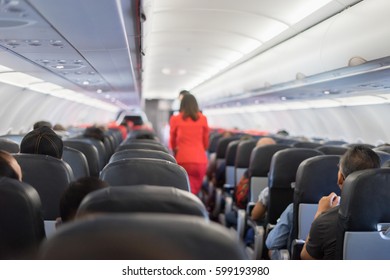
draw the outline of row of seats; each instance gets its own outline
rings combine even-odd
[[[217,165],[226,162],[226,177],[227,187],[236,186],[237,180],[245,167],[249,170],[250,178],[250,188],[249,205],[253,205],[257,199],[258,194],[264,187],[269,186],[270,190],[268,212],[266,224],[270,225],[275,224],[280,215],[289,203],[294,202],[294,218],[293,237],[295,241],[305,239],[317,208],[316,204],[321,197],[332,192],[340,193],[336,180],[337,176],[339,156],[343,154],[348,148],[357,144],[348,144],[344,142],[331,142],[324,145],[308,142],[295,142],[288,144],[279,144],[253,148],[253,141],[239,141],[235,135],[231,137],[219,137],[216,143],[214,151],[217,159]],[[249,207],[245,210],[238,210],[237,234],[243,239],[244,229],[248,226],[253,227],[256,234],[253,257],[260,258],[265,256],[262,252],[265,236],[272,226],[266,230],[261,226],[257,225],[248,219],[251,208]],[[375,150],[380,158],[382,167],[389,167],[390,160],[389,147],[385,146],[376,148],[370,145],[366,145]],[[225,215],[231,206],[232,199],[225,199]],[[308,221],[298,225],[298,218],[301,214]],[[223,190],[217,189],[221,194],[216,199],[222,198]],[[214,216],[220,212],[214,208]],[[299,205],[302,201],[308,200],[306,204]],[[295,250],[293,258],[298,258]],[[219,222],[225,221],[222,216]],[[298,211],[301,206],[304,211]],[[216,201],[216,205],[223,205]],[[225,196],[229,189],[225,190]]]
[[[89,194],[83,201],[77,214],[80,220],[64,225],[49,235],[45,234],[44,221],[53,221],[58,215],[58,204],[59,193],[64,190],[58,187],[61,178],[53,171],[57,168],[69,169],[63,173],[70,176],[63,181],[72,181],[71,170],[65,162],[48,156],[15,154],[20,164],[30,156],[40,160],[35,161],[35,165],[22,166],[23,174],[28,178],[38,180],[32,185],[5,178],[0,183],[0,190],[10,189],[2,186],[19,186],[25,194],[16,196],[5,193],[2,197],[14,206],[19,201],[26,204],[25,210],[14,212],[19,215],[11,222],[19,228],[8,228],[8,236],[1,239],[1,244],[10,244],[9,249],[0,252],[2,258],[82,259],[248,259],[244,246],[227,229],[209,220],[206,208],[196,196],[190,193],[188,177],[184,169],[178,165],[172,156],[165,151],[158,149],[153,150],[147,145],[140,150],[139,144],[152,141],[128,139],[119,146],[99,173],[100,178],[108,183],[110,187]],[[24,246],[22,242],[19,251],[8,241],[12,236],[18,239],[22,238],[32,243]],[[8,224],[5,208],[2,208],[1,223]],[[31,218],[31,212],[37,213],[33,223],[19,222]],[[44,189],[39,188],[42,183],[48,184],[55,180],[59,181]],[[38,231],[39,235],[34,240],[32,232]],[[22,236],[14,234],[14,230],[20,232]],[[102,212],[111,214],[100,216]],[[120,148],[129,144],[126,149]],[[152,143],[157,147],[160,143]],[[38,255],[33,255],[38,249]],[[78,143],[83,141],[74,140]]]

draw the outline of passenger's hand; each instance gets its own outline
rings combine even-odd
[[[318,205],[317,214],[316,212],[315,218],[317,217],[324,212],[328,211],[330,209],[339,205],[340,201],[340,197],[338,196],[333,192],[330,195],[322,197],[319,202]]]

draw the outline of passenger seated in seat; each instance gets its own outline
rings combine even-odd
[[[333,192],[331,194],[322,198],[319,203],[317,212],[315,216],[316,221],[313,224],[310,234],[315,231],[315,237],[311,238],[309,245],[309,251],[317,253],[321,251],[321,258],[332,259],[334,254],[335,241],[335,233],[332,237],[332,230],[336,230],[336,228],[328,225],[322,227],[329,230],[318,230],[318,224],[323,224],[325,220],[336,227],[337,221],[337,217],[339,198]],[[341,157],[338,176],[338,183],[341,189],[346,177],[353,172],[370,168],[379,168],[379,160],[375,153],[370,149],[363,146],[357,146],[350,149]],[[290,204],[284,211],[273,229],[268,235],[265,243],[269,251],[269,257],[272,259],[278,259],[278,250],[283,249],[290,248],[293,223],[293,204]],[[305,246],[301,254],[301,258],[312,258],[307,251]],[[327,241],[323,245],[319,238],[324,238],[325,234]]]
[[[86,128],[83,134],[83,136],[87,138],[91,138],[99,140],[104,143],[104,130],[99,127],[95,126],[91,126],[91,127]]]
[[[248,179],[249,175],[247,170],[243,175],[237,185],[235,192],[235,198],[236,204],[240,209],[245,209],[248,202],[249,190],[249,181]],[[261,202],[257,202],[251,214],[252,220],[255,216],[255,220],[259,220],[263,218],[265,214],[266,210],[266,206],[262,206],[266,203],[262,197],[261,204],[263,211],[261,215],[258,214],[259,210],[259,205],[257,205]],[[229,226],[235,226],[237,222],[237,211],[230,211],[226,216],[226,224],[229,228]],[[256,147],[267,145],[272,145],[276,144],[275,140],[269,137],[260,138],[256,144]],[[260,201],[260,196],[265,194],[268,200],[268,186],[259,194],[259,201]],[[255,210],[255,215],[254,213]]]
[[[33,128],[34,130],[41,127],[45,126],[51,128],[52,128],[52,124],[50,122],[46,121],[39,121],[35,123],[34,122]]]
[[[20,147],[20,152],[30,154],[39,154],[48,155],[60,159],[62,158],[63,150],[63,143],[60,137],[50,128],[46,126],[43,126],[33,130],[24,136],[21,142]]]
[[[318,208],[307,239],[301,253],[301,259],[335,259],[336,242],[338,213],[340,198],[333,193],[329,195],[321,198],[318,204]],[[380,168],[380,160],[378,155],[371,149],[363,145],[358,145],[351,148],[341,157],[339,166],[338,179],[338,184],[341,190],[346,177],[353,172],[366,169],[375,168]]]
[[[5,151],[1,150],[0,151],[0,177],[6,177],[14,179],[21,181],[22,179],[22,173],[21,168],[15,158],[9,153]]]
[[[60,213],[61,217],[57,218],[56,225],[57,226],[62,223],[68,222],[74,219],[75,215],[80,204],[84,197],[89,193],[93,191],[108,187],[108,184],[104,181],[100,179],[93,177],[83,177],[74,182],[70,183],[69,187],[63,192],[60,202]]]

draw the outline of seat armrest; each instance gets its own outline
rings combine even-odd
[[[246,222],[246,211],[243,209],[238,209],[237,212],[237,230],[238,238],[242,240],[244,237]]]
[[[291,259],[296,260],[300,260],[300,254],[305,243],[305,240],[299,239],[295,239],[292,241],[291,248]]]
[[[262,258],[264,245],[265,232],[264,227],[260,225],[256,225],[254,228],[254,248],[253,259],[259,260]]]

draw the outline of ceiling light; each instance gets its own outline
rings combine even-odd
[[[55,68],[58,69],[64,69],[64,65],[56,65]]]
[[[179,69],[178,71],[178,75],[184,75],[188,72],[184,69]]]
[[[166,75],[170,75],[171,73],[171,69],[169,68],[162,68],[161,72]]]
[[[329,90],[325,90],[324,89],[323,94],[328,95],[331,93]]]
[[[90,82],[86,80],[81,83],[84,85],[89,85],[90,83]]]
[[[103,90],[102,89],[98,89],[95,91],[99,94],[103,93]]]
[[[12,72],[13,70],[13,69],[6,67],[2,65],[0,65],[0,73],[3,72]]]
[[[34,83],[39,83],[44,81],[42,80],[34,77],[23,73],[17,72],[7,72],[3,73],[0,73],[0,82],[2,82],[20,87],[26,87],[31,84]]]

